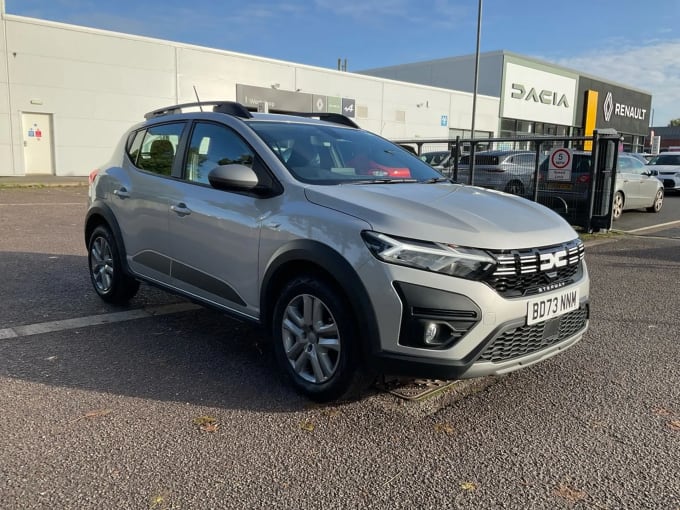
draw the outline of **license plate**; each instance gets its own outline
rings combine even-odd
[[[557,317],[579,308],[580,305],[578,289],[570,289],[557,294],[553,294],[549,297],[540,297],[531,299],[527,304],[527,325],[531,325]]]
[[[554,190],[571,190],[572,188],[572,184],[570,183],[548,183],[547,185],[547,189]]]

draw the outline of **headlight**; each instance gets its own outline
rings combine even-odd
[[[384,262],[411,267],[418,269],[445,274],[457,277],[476,280],[494,271],[496,266],[496,260],[483,250],[459,247],[454,245],[392,237],[377,232],[363,231],[362,236],[367,246],[374,256]]]

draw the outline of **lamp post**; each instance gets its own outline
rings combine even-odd
[[[475,134],[475,126],[476,108],[478,85],[479,64],[480,50],[481,29],[482,7],[482,0],[478,0],[477,34],[476,41],[475,66],[474,77],[473,99],[472,106],[471,138],[474,138]]]
[[[482,0],[478,0],[477,38],[476,45],[475,62],[474,81],[472,110],[471,133],[470,153],[469,158],[469,173],[468,184],[473,184],[474,182],[476,145],[474,141],[475,135],[476,105],[477,97],[479,66],[480,43],[481,33]]]

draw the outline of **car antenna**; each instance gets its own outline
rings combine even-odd
[[[203,110],[200,99],[198,94],[197,89],[195,85],[193,85],[193,87],[199,107],[201,112],[203,112]]]

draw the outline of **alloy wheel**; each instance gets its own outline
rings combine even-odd
[[[100,236],[93,241],[90,252],[90,264],[92,275],[92,279],[100,293],[107,293],[112,289],[114,278],[113,256],[111,248],[108,242],[105,238]]]
[[[612,209],[612,215],[613,219],[617,219],[621,216],[623,209],[624,204],[624,200],[623,195],[619,192],[617,192],[614,197]]]
[[[320,384],[326,382],[336,373],[340,359],[341,347],[341,340],[337,323],[332,313],[322,300],[312,294],[302,294],[293,298],[286,307],[282,327],[282,337],[285,354],[294,372],[303,379],[314,384]]]

